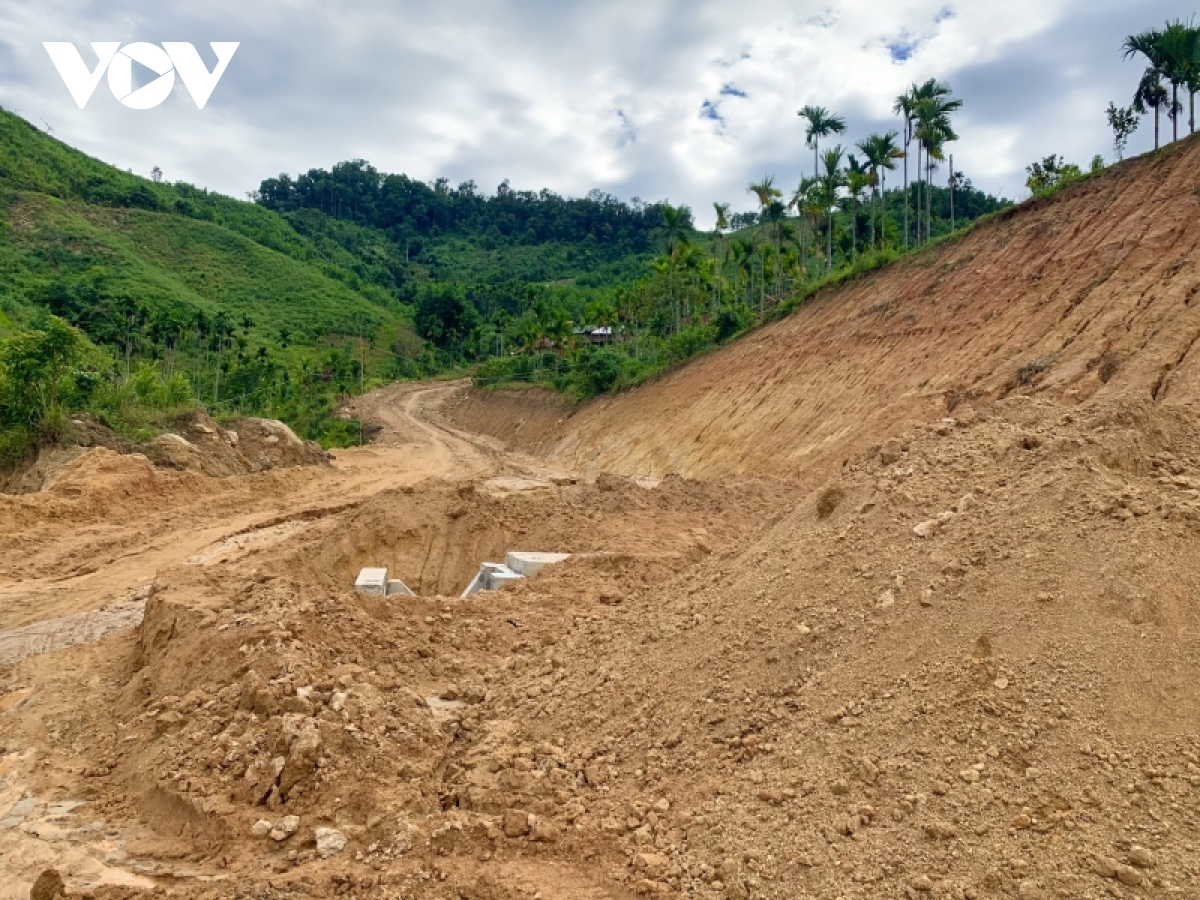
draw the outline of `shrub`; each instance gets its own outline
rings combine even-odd
[[[598,350],[582,354],[576,367],[577,383],[585,395],[592,395],[609,392],[619,381],[622,371],[622,356],[612,349],[603,348]]]

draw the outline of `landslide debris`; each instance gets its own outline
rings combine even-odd
[[[778,482],[736,490],[673,478],[650,490],[618,478],[509,497],[511,524],[559,530],[571,549],[590,550],[593,533],[619,535],[626,520],[641,549],[582,555],[512,588],[473,597],[371,598],[353,594],[338,577],[315,578],[342,549],[333,536],[405,532],[404,503],[443,505],[468,522],[503,513],[502,501],[458,485],[384,496],[331,518],[324,531],[232,565],[171,569],[157,579],[124,683],[95,714],[89,746],[77,749],[109,814],[156,823],[152,852],[231,879],[243,896],[557,897],[1019,897],[1188,896],[1200,875],[1195,848],[1200,838],[1200,637],[1194,600],[1200,588],[1200,426],[1180,410],[1127,401],[1065,410],[1043,399],[1010,398],[981,413],[913,429],[849,461],[835,481],[803,493]],[[183,878],[172,885],[177,896],[223,898],[230,889]],[[694,515],[687,541],[641,525]]]

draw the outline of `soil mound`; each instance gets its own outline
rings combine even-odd
[[[328,462],[328,456],[315,442],[303,441],[285,424],[276,420],[249,418],[234,420],[228,429],[220,426],[203,411],[197,410],[175,423],[172,430],[139,447],[140,451],[157,466],[218,477],[257,472],[283,466],[321,465]]]

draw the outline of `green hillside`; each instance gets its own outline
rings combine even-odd
[[[0,450],[10,457],[41,437],[58,435],[67,407],[86,409],[131,437],[144,437],[181,408],[201,402],[215,411],[273,414],[289,419],[303,434],[335,443],[355,430],[328,417],[339,395],[358,389],[368,381],[419,373],[423,344],[413,333],[411,311],[363,252],[362,259],[336,242],[312,240],[268,209],[182,185],[163,185],[107,166],[45,135],[14,115],[0,110],[0,339],[6,339],[0,379]],[[78,329],[68,369],[76,373],[55,395],[59,410],[22,396],[15,341],[51,335],[50,314]]]

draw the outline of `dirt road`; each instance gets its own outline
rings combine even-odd
[[[430,479],[456,480],[495,477],[500,488],[523,480],[541,484],[554,473],[534,460],[500,454],[485,438],[474,438],[431,420],[431,409],[465,386],[461,381],[433,386],[393,385],[356,400],[350,410],[381,430],[369,446],[337,451],[329,468],[309,467],[218,479],[155,470],[135,458],[110,457],[108,478],[118,484],[98,484],[91,467],[46,494],[0,498],[0,525],[6,565],[0,577],[0,645],[8,663],[40,648],[58,646],[46,628],[30,627],[53,620],[66,629],[76,629],[77,615],[142,601],[156,572],[181,563],[209,565],[259,551],[287,539],[332,512],[344,509],[377,493]]]

